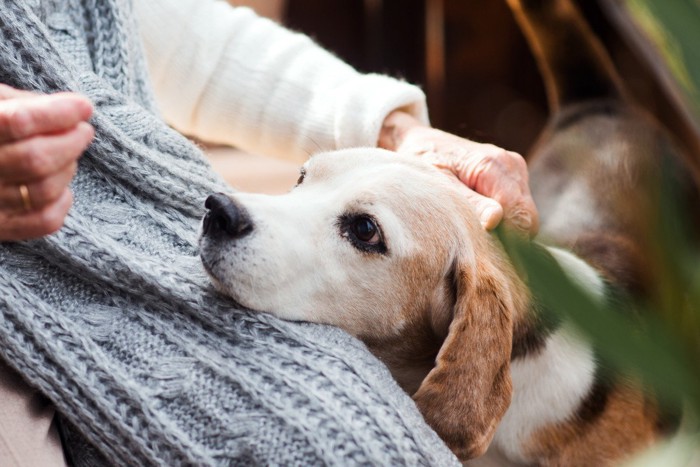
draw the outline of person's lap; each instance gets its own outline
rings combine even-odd
[[[46,398],[26,384],[16,372],[0,360],[0,465],[11,467],[18,466],[44,466],[49,467],[66,465],[57,428],[54,422],[55,409]]]

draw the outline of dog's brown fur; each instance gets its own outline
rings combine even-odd
[[[655,402],[644,396],[644,392],[639,386],[628,383],[619,383],[608,394],[605,410],[598,416],[589,421],[583,421],[579,418],[549,427],[540,431],[530,442],[526,449],[528,458],[537,459],[538,465],[579,466],[588,465],[599,466],[615,464],[644,448],[652,445],[658,438],[658,408]]]
[[[460,458],[469,458],[482,453],[491,441],[501,416],[508,408],[512,390],[509,367],[514,310],[522,307],[512,289],[506,289],[501,285],[509,279],[507,270],[499,268],[498,258],[480,258],[476,266],[479,273],[475,276],[463,271],[459,271],[457,299],[450,331],[438,354],[435,365],[413,397],[427,421]]]

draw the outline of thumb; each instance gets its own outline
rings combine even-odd
[[[483,196],[476,192],[468,189],[466,197],[468,201],[473,208],[482,226],[487,230],[492,230],[499,224],[503,217],[504,213],[502,206],[493,199]]]

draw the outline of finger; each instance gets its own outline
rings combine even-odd
[[[47,178],[23,185],[26,187],[29,204],[33,210],[38,210],[56,201],[62,194],[69,185],[77,170],[77,163],[75,161],[67,167]],[[0,185],[0,208],[5,210],[22,212],[26,210],[25,201],[20,186],[15,184],[9,185]]]
[[[503,211],[502,221],[509,227],[533,235],[536,233],[537,225],[537,212],[529,195],[529,190],[525,193],[520,185],[512,180],[502,179],[500,183],[496,189],[492,189],[489,193],[489,197],[500,205]]]
[[[0,100],[3,100],[13,98],[17,98],[28,97],[36,94],[29,91],[22,90],[0,83]]]
[[[485,207],[478,212],[483,226],[489,230],[496,227],[502,219],[508,227],[534,236],[538,231],[538,217],[534,202],[531,197],[526,177],[517,176],[516,170],[511,168],[505,169],[498,166],[490,166],[488,170],[477,171],[477,176],[471,168],[450,159],[448,164],[443,160],[440,166],[448,168],[466,185],[475,190],[475,193],[485,193],[484,199],[495,202],[500,209],[500,215],[496,215],[489,212],[486,201],[481,201],[480,205]]]
[[[533,237],[537,232],[539,227],[538,214],[534,201],[531,196],[528,185],[514,180],[503,177],[498,187],[492,191],[491,197],[495,200],[503,207],[504,213],[503,220],[507,226],[528,234]]]
[[[61,196],[53,203],[40,210],[21,214],[4,214],[0,211],[0,241],[18,241],[27,240],[44,236],[55,232],[62,227],[66,216],[73,202],[73,198],[70,190],[65,189]]]
[[[504,213],[503,220],[507,226],[533,236],[537,233],[539,226],[537,209],[531,196],[529,188],[527,167],[524,160],[519,154],[493,147],[495,150],[477,159],[477,164],[457,172],[459,178],[478,192],[491,197],[502,206]]]
[[[18,142],[2,146],[0,144],[0,180],[12,184],[37,181],[48,177],[60,171],[77,160],[90,143],[94,135],[94,130],[90,124],[81,122],[73,129],[59,134],[44,136],[37,136]]]
[[[536,235],[539,229],[539,225],[538,212],[532,198],[526,197],[528,198],[523,198],[517,203],[512,205],[505,209],[504,221],[506,225],[522,232],[527,232],[532,238]]]
[[[62,132],[74,127],[80,122],[87,121],[91,116],[93,109],[92,105],[86,97],[72,93],[60,93],[48,95],[32,95],[12,99],[0,100],[0,143],[21,140],[36,135]]]
[[[466,193],[467,200],[474,210],[482,226],[487,230],[493,230],[502,220],[504,211],[500,204],[494,200],[471,190],[467,190]]]

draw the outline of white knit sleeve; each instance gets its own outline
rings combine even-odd
[[[180,131],[212,142],[232,144],[249,151],[283,157],[300,158],[319,151],[357,146],[376,146],[382,120],[394,109],[403,108],[427,124],[428,120],[424,93],[416,87],[386,76],[361,74],[311,41],[307,36],[289,31],[269,20],[256,16],[252,10],[240,7],[232,8],[222,0],[136,0],[135,9],[146,50],[148,65],[159,105],[168,122]]]

